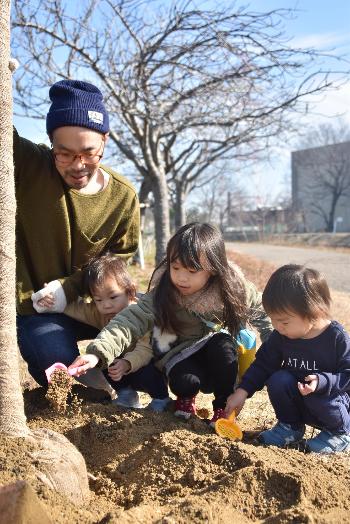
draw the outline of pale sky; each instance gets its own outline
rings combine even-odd
[[[313,47],[319,50],[335,52],[347,56],[348,63],[346,68],[350,69],[350,2],[346,0],[301,0],[297,1],[279,0],[253,0],[248,3],[251,9],[257,11],[281,8],[293,8],[297,10],[294,19],[287,21],[285,25],[287,34],[292,38],[291,45],[303,47]],[[262,162],[253,169],[254,186],[260,189],[255,195],[256,203],[263,205],[281,193],[288,191],[290,183],[290,152],[296,148],[297,138],[292,137],[283,147],[279,149],[277,155],[268,163]],[[322,122],[330,122],[339,115],[350,124],[350,76],[349,81],[335,91],[331,91],[315,98],[314,114],[305,117],[303,121],[304,128]],[[325,60],[325,68],[327,68],[327,60]]]

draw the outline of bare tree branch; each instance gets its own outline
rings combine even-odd
[[[47,112],[47,87],[60,78],[81,78],[96,83],[103,91],[111,117],[111,139],[120,155],[128,160],[145,180],[151,181],[153,194],[164,200],[154,207],[156,221],[157,256],[161,257],[169,234],[168,191],[184,199],[194,187],[202,186],[209,178],[207,172],[214,173],[215,163],[232,158],[249,158],[249,154],[264,151],[273,137],[283,138],[283,133],[291,128],[291,115],[305,111],[311,95],[337,86],[338,78],[322,71],[318,61],[324,54],[311,49],[294,49],[287,41],[281,22],[293,13],[289,10],[275,10],[264,13],[250,12],[246,7],[233,5],[227,8],[204,10],[196,8],[191,0],[161,3],[141,0],[87,0],[73,6],[60,0],[13,0],[13,52],[23,66],[16,76],[16,109],[21,108],[22,114],[37,118]],[[176,223],[185,219],[183,213]],[[339,60],[333,52],[332,60]]]

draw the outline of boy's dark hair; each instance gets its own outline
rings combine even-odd
[[[110,252],[106,252],[105,254],[91,258],[87,264],[83,268],[83,286],[85,294],[91,297],[94,289],[95,288],[102,285],[107,277],[114,277],[120,289],[124,289],[129,299],[134,300],[136,296],[136,288],[127,270],[127,266],[123,259]]]
[[[247,320],[248,313],[246,303],[246,295],[244,286],[241,280],[229,264],[227,258],[223,237],[219,230],[209,224],[195,222],[182,226],[168,242],[166,257],[158,267],[166,267],[155,290],[154,303],[156,315],[156,325],[165,330],[177,332],[180,327],[175,313],[178,302],[177,292],[170,279],[170,265],[177,259],[184,267],[198,270],[204,269],[213,272],[207,283],[207,289],[216,281],[221,293],[223,308],[223,324],[234,337]]]
[[[329,288],[325,279],[317,270],[294,264],[289,264],[281,267],[272,274],[263,292],[262,301],[266,314],[291,311],[301,316],[310,320],[317,318],[321,315],[327,318],[330,316],[331,298]]]

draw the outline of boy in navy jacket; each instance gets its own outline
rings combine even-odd
[[[302,440],[305,430],[305,424],[321,429],[320,433],[306,442],[306,448],[310,451],[324,453],[350,450],[350,337],[338,322],[330,319],[330,292],[325,280],[316,270],[292,264],[281,267],[271,276],[263,293],[263,307],[270,317],[275,330],[257,352],[256,359],[244,375],[236,391],[228,398],[226,409],[227,416],[234,410],[237,415],[243,407],[245,400],[266,385],[271,403],[275,411],[278,422],[274,427],[261,433],[258,437],[261,443],[282,447]]]

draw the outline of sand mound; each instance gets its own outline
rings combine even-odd
[[[270,524],[350,524],[350,453],[329,457],[303,453],[299,451],[264,447],[255,443],[257,433],[275,423],[275,417],[265,392],[260,392],[250,399],[239,420],[244,432],[243,442],[232,444],[216,436],[203,420],[195,419],[185,423],[175,419],[172,413],[155,414],[143,410],[127,412],[112,406],[101,393],[75,385],[69,397],[66,412],[49,403],[42,388],[25,391],[26,414],[31,428],[45,427],[64,434],[81,452],[85,458],[90,476],[91,501],[88,507],[78,509],[42,484],[35,475],[32,458],[35,454],[22,439],[0,439],[0,485],[26,478],[40,498],[46,511],[56,524],[114,524],[186,524],[190,523],[245,524],[259,523]],[[274,268],[270,265],[235,254],[234,260],[243,266],[248,277],[261,289]],[[349,330],[349,294],[333,293],[335,315]],[[201,396],[198,403],[203,417],[211,416],[210,396]]]
[[[83,400],[82,411],[68,416],[53,411],[41,388],[25,393],[29,425],[34,428],[44,425],[50,429],[61,432],[76,445],[86,459],[93,500],[87,509],[77,509],[43,486],[32,474],[33,469],[22,440],[2,439],[0,457],[0,482],[4,484],[19,478],[28,479],[56,523],[129,522],[175,524],[179,523],[232,522],[240,524],[256,522],[273,523],[349,523],[350,500],[348,494],[350,479],[350,458],[348,454],[326,457],[302,453],[296,450],[282,450],[275,448],[266,448],[255,443],[256,432],[273,423],[273,415],[265,393],[259,393],[250,401],[241,419],[242,426],[245,431],[243,442],[233,444],[216,436],[202,419],[193,419],[188,422],[181,422],[170,412],[158,414],[144,410],[123,411],[102,400],[100,394],[98,403],[91,401],[91,394],[81,386],[73,387]],[[201,408],[210,410],[210,397],[200,397]]]

